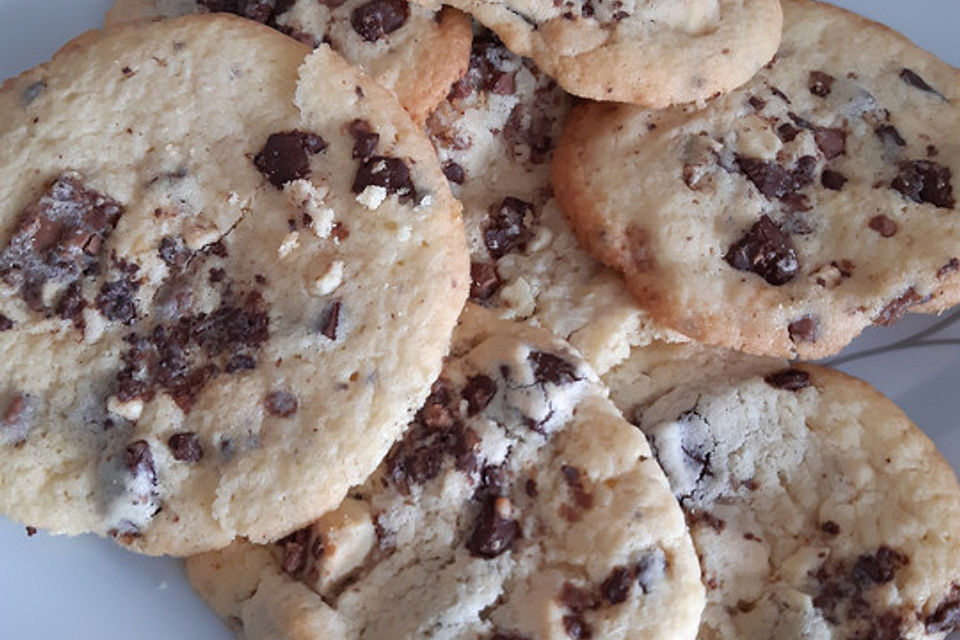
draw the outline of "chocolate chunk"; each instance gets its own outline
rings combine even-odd
[[[197,434],[193,432],[179,432],[171,436],[168,440],[168,445],[172,452],[175,459],[187,462],[196,462],[202,459],[203,453]]]
[[[886,546],[882,546],[873,554],[866,554],[859,556],[852,569],[852,577],[855,583],[862,586],[866,586],[874,584],[886,584],[893,580],[897,571],[909,563],[908,557],[897,551]]]
[[[738,240],[732,244],[724,258],[727,263],[737,270],[750,271],[762,277],[771,285],[780,286],[792,280],[800,269],[796,252],[789,237],[765,214]]]
[[[821,175],[821,183],[825,188],[836,191],[841,190],[848,180],[844,175],[839,172],[829,169],[824,169]]]
[[[285,418],[294,414],[298,408],[298,402],[296,396],[286,391],[280,390],[268,393],[264,400],[267,411],[271,414],[276,416]]]
[[[138,477],[142,476],[148,480],[152,485],[156,485],[157,480],[153,457],[148,443],[142,439],[129,444],[126,448],[126,465],[128,469],[134,476]]]
[[[447,160],[442,166],[442,170],[446,178],[451,182],[457,184],[463,184],[465,177],[464,169],[457,163],[452,160]]]
[[[565,615],[562,620],[565,633],[571,638],[575,640],[589,640],[592,636],[592,628],[583,618],[580,614]]]
[[[137,310],[134,297],[140,286],[138,281],[131,280],[128,276],[123,278],[105,283],[98,294],[95,301],[97,307],[107,319],[127,325],[131,324],[137,317]]]
[[[846,137],[847,133],[841,129],[821,127],[815,127],[813,131],[815,142],[827,160],[829,160],[846,153]]]
[[[948,275],[959,270],[960,270],[960,260],[957,258],[952,258],[938,270],[936,276],[939,280]]]
[[[466,548],[472,555],[488,559],[496,557],[509,549],[512,543],[519,533],[519,526],[512,513],[512,506],[507,498],[503,497],[488,496],[482,505],[471,535],[466,544]]]
[[[352,11],[350,19],[353,28],[366,42],[375,42],[386,35],[402,27],[408,19],[410,11],[406,0],[373,0],[357,7]]]
[[[900,79],[907,84],[922,91],[936,94],[942,99],[946,101],[946,97],[927,83],[924,79],[911,69],[907,68],[903,68],[899,74]]]
[[[486,301],[499,289],[502,283],[497,270],[496,263],[490,262],[471,262],[471,275],[470,298],[477,301]]]
[[[313,133],[294,130],[270,134],[262,150],[254,157],[254,163],[258,170],[277,188],[282,188],[287,182],[308,177],[310,173],[309,158],[308,154],[317,154],[324,150],[327,144],[321,137]]]
[[[766,101],[756,96],[752,96],[748,99],[748,103],[758,112],[763,110],[767,104]]]
[[[484,228],[484,241],[489,253],[494,259],[498,259],[515,250],[524,250],[528,241],[532,235],[525,225],[524,220],[525,216],[533,213],[533,205],[517,198],[509,196],[502,200],[499,206],[491,215]]]
[[[784,142],[792,142],[802,130],[787,122],[778,125],[777,132],[778,137]]]
[[[821,530],[826,533],[830,535],[838,535],[840,531],[839,525],[835,522],[829,520],[824,522],[820,526]]]
[[[477,374],[469,378],[461,393],[462,397],[466,400],[468,405],[467,412],[467,416],[474,416],[485,408],[493,398],[497,391],[497,384],[489,377],[482,374]]]
[[[790,391],[797,391],[805,388],[810,385],[810,377],[808,372],[797,369],[789,368],[770,374],[764,378],[765,382],[773,387]]]
[[[601,604],[590,590],[579,587],[567,581],[563,586],[560,596],[560,604],[571,611],[579,613],[588,610],[595,609]]]
[[[875,133],[881,140],[885,146],[890,147],[894,146],[903,147],[906,145],[906,141],[904,140],[895,126],[888,124],[884,124],[875,128]]]
[[[402,159],[384,156],[372,156],[363,160],[356,175],[352,189],[354,194],[360,194],[369,186],[379,186],[384,188],[388,194],[397,194],[402,201],[407,199],[416,197],[416,191],[412,182],[409,169]]]
[[[911,307],[922,303],[926,301],[923,297],[919,295],[913,287],[910,287],[901,295],[886,304],[872,321],[875,325],[887,327],[891,326],[901,319]]]
[[[161,258],[167,265],[178,269],[183,267],[187,262],[192,254],[191,250],[187,246],[181,237],[165,236],[161,241],[158,249],[158,253]]]
[[[360,119],[355,119],[348,124],[348,131],[354,139],[354,144],[352,154],[352,158],[368,158],[372,156],[379,142],[379,133],[375,132],[368,121]]]
[[[0,255],[0,276],[7,284],[17,288],[20,296],[35,312],[50,312],[44,306],[42,292],[45,284],[50,281],[66,285],[76,282],[84,276],[94,276],[101,270],[100,255],[104,241],[109,236],[123,212],[122,206],[107,196],[86,188],[75,174],[62,174],[38,198],[23,209],[14,231]]]
[[[10,318],[3,314],[0,314],[0,332],[11,330],[14,326],[14,322]]]
[[[884,215],[877,215],[870,219],[868,223],[869,228],[879,233],[882,237],[887,238],[894,236],[898,230],[898,226],[895,221]]]
[[[831,93],[831,89],[835,79],[833,76],[820,71],[810,71],[808,79],[808,86],[809,90],[812,94],[822,98],[826,97]]]
[[[264,303],[261,295],[253,292],[246,295],[242,306],[224,302],[211,314],[198,316],[194,331],[194,339],[211,357],[226,352],[232,352],[241,347],[257,348],[268,338],[269,318],[263,309]]]
[[[808,315],[792,322],[788,326],[788,331],[791,341],[795,343],[810,342],[816,342],[820,336],[821,330],[821,325],[820,321],[817,317]]]
[[[318,330],[322,335],[331,340],[336,340],[339,326],[341,307],[341,300],[334,300],[323,310],[319,324]]]
[[[937,606],[933,613],[926,616],[923,620],[927,632],[931,633],[950,632],[956,630],[960,625],[960,584],[955,583],[952,587],[951,591]]]
[[[606,600],[611,604],[615,605],[626,601],[634,580],[633,572],[626,567],[620,566],[614,568],[601,585],[601,592]]]
[[[554,145],[551,133],[554,117],[549,107],[538,101],[532,106],[522,102],[517,104],[513,109],[503,129],[504,140],[510,145],[510,152],[515,156],[521,155],[517,149],[518,144],[526,145],[529,150],[529,159],[532,164],[541,164],[547,160]]]
[[[86,305],[86,301],[83,299],[81,290],[78,282],[72,282],[60,296],[57,301],[54,310],[55,314],[62,319],[67,320],[72,320],[76,326],[82,328],[83,324],[81,314]]]
[[[578,371],[575,364],[556,355],[540,351],[531,351],[527,358],[533,369],[533,374],[536,381],[541,384],[550,383],[556,385],[564,385],[583,379],[577,375]]]
[[[950,168],[928,160],[915,160],[901,164],[899,175],[891,182],[891,187],[913,201],[920,203],[928,203],[940,208],[952,209],[955,204],[951,181],[952,174]]]
[[[33,537],[37,534],[37,530],[35,527],[31,526],[26,526],[25,528],[27,536],[29,537]]]
[[[805,156],[798,159],[797,170],[791,171],[778,164],[748,157],[736,156],[736,163],[741,172],[753,183],[762,194],[769,198],[781,198],[802,188],[811,182],[816,160],[810,156]]]

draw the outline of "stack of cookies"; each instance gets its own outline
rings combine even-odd
[[[94,532],[139,553],[183,557],[193,588],[241,639],[271,639],[854,639],[945,638],[960,618],[960,484],[929,439],[876,389],[827,367],[793,362],[835,355],[868,325],[891,325],[908,312],[939,313],[960,300],[960,228],[952,180],[960,168],[960,74],[883,26],[814,0],[451,0],[448,6],[426,0],[117,0],[102,31],[80,35],[47,63],[6,82],[0,91],[0,220],[0,413],[0,513],[60,535]]]

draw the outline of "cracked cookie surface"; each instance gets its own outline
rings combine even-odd
[[[117,0],[106,16],[106,26],[144,18],[169,17],[211,12],[228,12],[264,23],[313,47],[325,43],[394,93],[413,119],[421,123],[443,98],[449,86],[466,68],[472,33],[469,17],[453,9],[432,10],[403,0],[342,0],[327,2],[315,0],[281,0],[277,2],[262,0]]]
[[[960,544],[954,534],[960,514],[960,485],[931,442],[893,403],[864,382],[825,368],[803,365],[791,368],[782,360],[747,356],[719,349],[676,344],[658,349],[636,349],[632,358],[604,378],[611,386],[611,398],[644,432],[687,516],[707,587],[707,605],[698,637],[703,640],[790,638],[943,638],[960,620]]]
[[[66,46],[50,62],[7,82],[0,93],[0,140],[19,154],[0,163],[3,245],[0,249],[0,347],[6,355],[0,376],[0,510],[21,521],[59,533],[97,532],[145,553],[186,554],[223,546],[239,535],[266,542],[297,528],[338,504],[348,489],[373,471],[435,380],[469,284],[467,251],[458,212],[426,137],[386,92],[325,47],[314,51],[266,28],[231,16],[194,16],[86,34]]]
[[[521,320],[549,329],[573,344],[600,374],[627,355],[630,347],[656,340],[686,340],[678,334],[654,325],[615,273],[581,247],[554,200],[550,186],[549,167],[555,143],[573,100],[529,60],[510,53],[492,33],[484,29],[475,35],[469,71],[452,86],[449,96],[427,120],[427,128],[455,196],[463,203],[463,213],[472,262],[471,299],[505,318]]]
[[[513,52],[531,57],[542,70],[556,79],[569,93],[592,99],[634,103],[654,108],[707,99],[743,84],[773,56],[780,39],[782,17],[779,0],[618,0],[605,2],[601,0],[451,0],[445,3],[471,13],[477,20],[495,31]],[[424,5],[440,6],[439,0],[422,0]]]
[[[708,104],[704,110],[681,108],[652,112],[626,106],[594,105],[576,109],[558,145],[553,170],[557,198],[584,242],[605,262],[623,272],[632,291],[658,321],[700,341],[767,355],[819,358],[837,352],[869,324],[889,325],[909,310],[942,310],[960,295],[956,240],[960,231],[952,182],[960,169],[960,154],[943,132],[960,128],[960,78],[957,71],[883,26],[826,4],[804,0],[784,1],[785,33],[776,59],[743,87]]]
[[[426,403],[376,472],[335,510],[308,527],[268,547],[238,543],[224,550],[190,558],[186,567],[193,586],[242,638],[366,638],[694,638],[704,598],[697,563],[679,510],[641,434],[622,419],[591,369],[567,344],[543,330],[500,319],[478,307],[468,306],[454,335],[452,352]]]

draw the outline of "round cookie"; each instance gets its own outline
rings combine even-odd
[[[427,128],[455,196],[463,203],[463,213],[473,264],[472,300],[496,311],[502,317],[523,320],[549,329],[572,343],[600,374],[629,354],[629,347],[656,339],[683,340],[683,336],[654,325],[614,272],[580,247],[551,194],[549,170],[554,145],[573,100],[529,60],[510,53],[492,33],[484,29],[474,37],[469,71],[452,86],[449,96],[428,119]]]
[[[427,139],[388,93],[327,48],[310,49],[267,28],[232,16],[191,16],[86,34],[64,47],[50,62],[5,83],[0,94],[0,143],[19,152],[0,161],[2,244],[0,248],[0,395],[0,511],[30,525],[61,533],[97,532],[147,554],[186,554],[224,546],[238,536],[265,542],[298,528],[339,503],[350,486],[361,481],[377,466],[436,378],[469,283],[466,246],[458,211]]]
[[[612,375],[611,397],[644,432],[686,514],[701,563],[708,601],[698,637],[702,640],[873,638],[942,638],[960,621],[960,545],[953,534],[960,523],[960,485],[931,442],[893,403],[864,382],[829,369],[805,365],[787,370],[779,360],[747,357],[717,349],[698,358],[707,376],[677,375],[690,365],[681,361],[669,362],[670,354],[638,351]],[[676,359],[688,358],[685,345],[670,347]],[[641,382],[635,388],[626,383],[630,378]],[[726,366],[726,378],[716,375]]]
[[[454,336],[453,351],[430,397],[378,470],[333,512],[271,547],[243,544],[187,559],[188,578],[208,603],[243,638],[365,638],[672,638],[695,638],[704,600],[698,565],[681,514],[640,432],[622,420],[593,371],[567,344],[543,330],[499,319],[482,309],[469,305]]]
[[[484,25],[494,30],[514,53],[531,57],[544,72],[555,78],[571,94],[593,99],[634,103],[653,108],[707,99],[743,84],[773,56],[780,40],[782,17],[779,0],[619,0],[607,3],[582,0],[547,2],[536,0],[452,0],[443,2],[468,12]],[[440,6],[439,0],[417,0],[431,6]]]
[[[959,284],[957,240],[960,232],[951,178],[960,170],[959,150],[942,132],[960,129],[960,83],[957,71],[882,26],[832,6],[807,0],[786,0],[784,40],[774,61],[745,86],[698,110],[679,108],[654,113],[627,106],[591,105],[575,110],[559,143],[552,170],[557,197],[579,235],[597,256],[624,273],[629,286],[656,320],[698,340],[767,355],[820,358],[837,352],[868,324],[891,325],[909,308],[936,295],[951,298]]]
[[[352,63],[360,66],[379,83],[392,91],[415,121],[422,122],[444,97],[450,84],[466,70],[472,32],[469,17],[449,7],[436,12],[403,0],[340,0],[336,2],[321,2],[317,0],[285,0],[275,3],[262,0],[117,0],[106,16],[106,26],[137,19],[176,16],[214,11],[234,13],[267,24],[311,46],[326,43]]]

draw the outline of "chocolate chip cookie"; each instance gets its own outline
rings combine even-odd
[[[707,99],[743,84],[772,57],[780,40],[782,17],[779,0],[612,0],[558,0],[546,3],[529,0],[451,0],[445,3],[470,13],[479,21],[496,32],[512,52],[531,57],[542,70],[553,77],[570,93],[587,98],[635,103],[651,108]],[[425,5],[440,6],[439,0],[421,0]]]
[[[471,38],[471,25],[468,16],[449,8],[435,12],[404,0],[342,0],[322,2],[315,0],[281,0],[277,2],[262,0],[117,0],[106,16],[107,26],[132,20],[155,17],[169,17],[208,12],[228,12],[269,25],[313,47],[326,43],[351,62],[360,66],[379,83],[392,91],[415,120],[421,123],[443,98],[450,83],[462,74],[466,68]]]
[[[298,528],[339,503],[347,490],[373,470],[431,389],[469,285],[468,256],[458,211],[427,139],[390,95],[325,46],[312,50],[268,28],[231,16],[191,16],[88,33],[67,45],[51,61],[5,83],[0,93],[0,144],[14,153],[0,160],[2,239],[0,250],[0,411],[0,512],[58,533],[97,532],[144,553],[186,554],[223,546],[239,536],[266,542]]]
[[[621,419],[592,370],[567,344],[541,329],[499,319],[483,309],[468,307],[455,334],[452,354],[426,403],[377,471],[333,512],[269,547],[241,543],[187,560],[188,577],[201,595],[243,638],[547,638],[695,638],[704,599],[697,563],[680,512],[640,432]]]
[[[655,326],[624,286],[620,278],[581,247],[560,212],[550,188],[549,168],[555,144],[573,99],[529,60],[510,53],[493,33],[484,30],[475,35],[469,71],[454,84],[445,102],[428,118],[427,127],[455,196],[463,203],[465,224],[472,257],[471,300],[496,311],[501,317],[521,320],[550,329],[576,346],[591,365],[601,373],[628,355],[630,347],[657,339],[683,339],[674,332]]]
[[[553,169],[557,197],[584,242],[607,263],[622,271],[631,289],[655,319],[696,339],[760,354],[820,358],[838,351],[869,324],[890,325],[915,305],[931,304],[936,311],[958,298],[958,219],[953,181],[960,168],[960,158],[944,133],[960,129],[960,78],[957,71],[885,27],[829,5],[807,0],[786,0],[784,39],[775,60],[744,86],[701,109],[679,108],[654,113],[629,106],[591,105],[576,109],[558,147]]]
[[[960,547],[954,535],[960,515],[960,485],[931,442],[894,404],[864,382],[828,369],[805,365],[789,368],[772,359],[749,358],[723,351],[719,363],[734,361],[739,369],[725,378],[677,380],[676,371],[663,366],[663,354],[626,363],[615,374],[620,380],[654,378],[663,391],[666,378],[680,383],[656,398],[641,384],[636,393],[628,384],[613,388],[612,397],[645,433],[685,513],[701,563],[708,601],[698,637],[702,640],[824,638],[942,638],[960,622]]]

